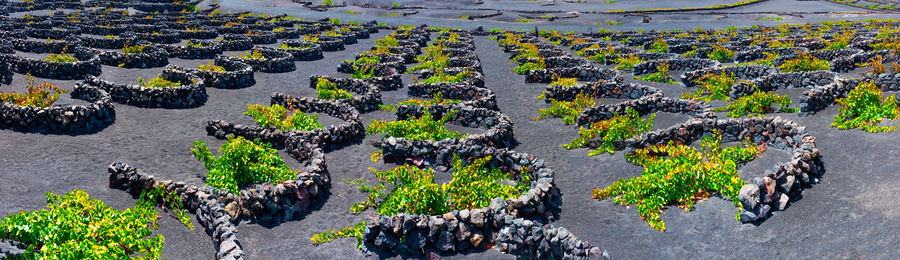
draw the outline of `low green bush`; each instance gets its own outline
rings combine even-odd
[[[793,101],[786,95],[780,95],[769,92],[757,91],[750,95],[741,97],[730,102],[724,107],[715,109],[715,112],[728,111],[727,116],[735,118],[739,118],[744,116],[755,117],[761,117],[763,113],[770,113],[777,111],[772,108],[773,105],[781,106],[778,112],[791,113],[797,112],[797,108],[788,108]]]
[[[427,111],[418,119],[413,118],[399,121],[389,121],[373,120],[370,124],[366,132],[368,134],[387,133],[386,138],[390,136],[412,140],[428,140],[437,141],[448,138],[462,138],[463,135],[455,131],[451,132],[446,129],[445,123],[450,121],[457,111],[452,111],[446,114],[439,120],[435,120],[431,114]]]
[[[353,95],[346,91],[337,87],[337,85],[329,80],[324,78],[318,78],[317,82],[316,87],[317,98],[321,99],[332,100],[337,100],[342,99],[353,98]]]
[[[735,207],[739,208],[738,194],[740,189],[746,183],[739,177],[736,164],[751,160],[757,156],[760,151],[759,147],[748,141],[744,141],[743,145],[725,148],[721,148],[721,135],[717,133],[713,136],[705,136],[701,142],[702,151],[670,141],[666,144],[640,149],[632,153],[626,154],[626,159],[645,168],[641,176],[618,180],[604,189],[594,188],[591,197],[602,200],[613,197],[615,203],[621,205],[636,205],[642,219],[656,230],[665,231],[666,227],[659,215],[666,205],[675,204],[687,211],[691,210],[697,201],[707,199],[712,192],[717,192],[733,201]]]
[[[551,107],[546,109],[539,109],[539,116],[531,120],[536,121],[540,120],[548,116],[561,117],[563,122],[566,124],[571,124],[575,123],[575,120],[585,108],[597,106],[594,95],[578,94],[574,100],[570,101],[559,101],[551,98]]]
[[[602,154],[606,152],[614,154],[614,145],[616,141],[630,138],[651,130],[655,115],[655,113],[645,120],[641,120],[637,111],[631,108],[626,108],[626,115],[618,115],[610,119],[597,122],[591,124],[590,128],[581,127],[579,130],[579,137],[568,144],[562,146],[567,149],[572,149],[585,146],[590,140],[600,136],[603,142],[597,149],[589,153],[588,156],[593,156]]]
[[[45,82],[35,87],[34,79],[31,74],[27,74],[27,78],[26,87],[27,93],[24,94],[20,93],[0,93],[0,101],[12,103],[21,106],[44,107],[49,107],[58,100],[60,93],[67,93],[68,91],[64,89],[56,87],[55,85]]]
[[[223,156],[217,157],[213,156],[206,144],[201,141],[195,141],[191,151],[193,155],[203,162],[205,167],[208,171],[207,178],[207,185],[220,189],[225,189],[234,194],[238,194],[240,187],[250,184],[267,182],[272,183],[279,183],[297,178],[297,173],[291,170],[279,156],[277,150],[271,148],[271,144],[248,140],[238,136],[229,138],[227,142],[219,149]]]
[[[834,121],[831,126],[842,130],[858,128],[870,133],[875,132],[891,132],[896,130],[896,126],[877,126],[885,119],[896,120],[900,115],[900,109],[898,109],[896,94],[883,98],[883,92],[872,82],[861,82],[857,87],[849,92],[847,97],[836,100],[841,106],[839,114],[835,116]]]
[[[153,236],[148,224],[152,224],[154,229],[158,229],[157,214],[152,203],[140,200],[135,207],[122,210],[111,208],[102,201],[90,198],[88,194],[81,190],[74,190],[62,196],[47,192],[47,209],[9,214],[0,223],[0,239],[12,239],[27,245],[23,254],[17,257],[24,259],[122,259],[135,258],[158,259],[163,246],[164,237],[160,235]]]
[[[826,70],[826,71],[830,69],[830,61],[820,60],[812,56],[810,53],[806,52],[807,53],[800,53],[798,57],[794,59],[784,61],[784,63],[776,68],[785,73],[807,71],[813,71]]]
[[[255,105],[247,105],[247,110],[243,114],[252,117],[257,124],[262,127],[275,127],[280,130],[285,131],[293,130],[304,131],[308,131],[322,128],[322,126],[318,121],[318,115],[314,114],[308,115],[301,112],[295,112],[289,116],[287,115],[288,109],[278,104],[267,106]]]
[[[717,74],[708,74],[700,78],[698,81],[701,85],[694,93],[686,92],[682,93],[682,99],[690,99],[701,100],[707,102],[714,100],[719,100],[726,101],[730,98],[728,94],[731,92],[731,88],[735,83],[736,77],[732,74],[730,75],[724,72]]]

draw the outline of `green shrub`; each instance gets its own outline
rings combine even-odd
[[[650,50],[646,50],[649,52],[658,53],[664,53],[668,52],[668,43],[661,39],[659,39],[650,45]]]
[[[367,56],[362,56],[353,61],[345,60],[343,61],[346,62],[360,64],[374,64],[381,63],[381,58],[380,56],[370,55],[365,55]]]
[[[434,215],[449,212],[454,209],[469,209],[486,207],[490,205],[492,199],[499,197],[505,199],[516,198],[528,190],[530,182],[530,177],[527,172],[527,168],[523,168],[521,172],[517,173],[521,178],[512,185],[503,184],[508,180],[513,180],[508,174],[503,172],[498,168],[487,168],[487,163],[491,160],[490,156],[476,159],[470,164],[466,166],[457,154],[452,158],[453,178],[448,184],[438,185],[434,180],[434,171],[429,168],[422,169],[409,165],[399,166],[389,171],[381,171],[370,168],[380,181],[378,185],[364,188],[371,191],[367,201],[354,204],[350,210],[354,213],[359,213],[370,207],[376,207],[379,214],[391,216],[401,213]],[[392,190],[385,192],[388,185],[393,186]]]
[[[251,116],[258,125],[265,128],[274,127],[283,131],[295,130],[302,131],[310,131],[310,130],[322,128],[322,126],[318,121],[318,115],[314,114],[308,115],[301,112],[295,112],[288,117],[286,108],[277,104],[275,104],[268,106],[255,105],[247,105],[247,110],[242,114],[249,116]]]
[[[838,33],[833,35],[833,40],[829,42],[825,50],[835,50],[846,49],[852,39],[855,37],[856,31],[845,31],[842,33]]]
[[[186,41],[186,46],[189,47],[200,48],[208,46],[205,43],[197,41],[188,41],[187,43]]]
[[[657,67],[657,72],[652,73],[642,77],[634,77],[637,79],[644,81],[657,82],[671,84],[678,84],[669,74],[669,67],[668,63],[660,63]]]
[[[152,88],[166,88],[177,87],[183,84],[179,82],[170,81],[165,79],[159,74],[158,77],[149,79],[145,82],[141,77],[138,77],[138,82],[141,87]]]
[[[398,38],[397,40],[393,35],[388,35],[384,37],[385,38],[375,40],[376,46],[389,47],[395,47],[400,46]]]
[[[526,19],[517,19],[515,20],[519,23],[529,23],[534,22],[534,20]]]
[[[810,53],[806,52],[807,53],[800,53],[797,58],[785,61],[783,64],[777,67],[779,70],[785,73],[806,71],[830,70],[830,62],[824,60],[820,60],[812,56]]]
[[[342,99],[353,98],[353,95],[346,91],[342,89],[337,88],[337,85],[329,80],[324,78],[318,78],[316,86],[317,98],[321,99],[332,100],[337,100]]]
[[[792,41],[783,40],[785,41],[780,41],[776,40],[776,41],[771,42],[768,47],[771,48],[781,48],[794,47],[795,41],[791,40]]]
[[[199,70],[217,72],[226,72],[227,70],[222,66],[217,66],[213,63],[211,62],[207,62],[207,64],[199,65],[198,68]]]
[[[296,50],[309,49],[312,47],[310,46],[292,46],[285,44],[287,43],[283,43],[276,48],[281,49]]]
[[[207,185],[220,189],[225,189],[234,194],[238,194],[240,187],[250,184],[268,182],[273,184],[295,179],[298,174],[291,170],[279,156],[277,150],[271,148],[271,144],[243,139],[245,138],[238,136],[229,138],[227,142],[219,149],[222,154],[219,158],[214,157],[204,142],[195,141],[191,153],[203,162],[208,171],[207,178]]]
[[[373,120],[370,124],[366,132],[368,134],[387,133],[386,138],[390,136],[412,140],[428,140],[437,141],[448,138],[460,138],[464,136],[455,131],[451,132],[446,129],[445,123],[450,121],[457,111],[452,111],[445,114],[441,119],[436,121],[430,113],[426,111],[420,118],[416,119],[412,118],[400,121],[389,121]]]
[[[144,201],[139,201],[135,207],[122,210],[111,208],[102,201],[90,198],[88,194],[81,190],[74,190],[61,197],[51,192],[47,192],[47,209],[25,212],[13,215],[8,214],[0,223],[0,239],[11,239],[24,243],[27,247],[20,257],[24,259],[124,259],[135,257],[159,259],[165,237],[159,235],[150,238],[152,232],[147,224],[152,222],[154,230],[158,228],[157,213],[152,204]]]
[[[572,78],[558,77],[548,85],[555,86],[565,86],[569,87],[576,86],[577,84],[577,78]]]
[[[640,176],[615,181],[612,185],[602,189],[595,188],[592,192],[592,197],[596,199],[614,198],[614,203],[622,205],[636,205],[640,215],[654,229],[665,231],[665,224],[658,215],[666,205],[677,203],[681,209],[691,210],[696,201],[708,198],[711,192],[717,192],[732,199],[735,207],[740,207],[737,196],[740,189],[746,183],[740,178],[735,166],[739,163],[749,161],[756,157],[760,150],[757,146],[745,140],[741,146],[721,148],[721,135],[717,133],[713,136],[705,136],[701,142],[702,152],[691,147],[677,144],[670,140],[668,144],[647,147],[625,155],[626,159],[644,167],[644,173]]]
[[[244,59],[263,59],[267,58],[257,49],[255,49],[250,52],[241,53],[240,55],[235,55],[237,54],[232,53],[233,56],[238,57]]]
[[[512,69],[514,73],[521,74],[525,74],[529,71],[534,70],[538,70],[545,69],[546,65],[543,58],[539,58],[536,62],[527,62]]]
[[[614,69],[632,70],[634,65],[644,62],[646,61],[639,58],[640,57],[630,54],[626,55],[628,56],[623,56],[619,57],[614,61],[617,65]]]
[[[149,44],[147,45],[130,45],[126,43],[123,47],[122,52],[123,53],[137,54],[142,53],[145,48],[149,46]]]
[[[422,81],[416,81],[416,83],[432,84],[437,83],[458,83],[464,81],[466,77],[471,75],[471,72],[468,70],[463,71],[453,75],[445,74],[444,69],[439,69],[434,71],[432,75],[426,79]]]
[[[365,79],[374,78],[375,68],[375,64],[364,64],[352,63],[353,73],[351,74],[351,78],[358,79]]]
[[[728,95],[731,91],[732,86],[734,85],[736,79],[734,75],[729,75],[724,72],[717,75],[711,73],[704,76],[698,80],[701,85],[696,91],[692,93],[686,92],[681,94],[683,99],[689,99],[702,100],[708,102],[715,100],[727,101],[730,97]]]
[[[69,63],[76,62],[79,60],[78,59],[68,54],[50,54],[49,56],[44,59],[44,61],[52,62]]]
[[[518,43],[518,48],[516,48],[516,51],[519,51],[519,54],[511,59],[511,61],[516,62],[520,59],[523,58],[538,58],[542,57],[539,54],[539,50],[537,46],[533,44],[522,43]]]
[[[443,99],[441,92],[437,92],[433,94],[433,100],[425,100],[411,99],[404,101],[398,102],[397,104],[385,106],[379,105],[379,109],[386,111],[396,111],[397,107],[404,105],[416,105],[426,107],[426,108],[435,105],[439,104],[444,105],[448,104],[459,103],[461,100]]]
[[[618,140],[624,140],[648,131],[652,129],[652,125],[655,117],[655,113],[645,120],[641,120],[637,111],[631,108],[626,108],[626,115],[618,115],[608,120],[593,123],[589,129],[582,127],[579,130],[579,137],[568,144],[562,146],[567,149],[572,149],[585,146],[592,139],[600,136],[603,142],[597,149],[589,153],[588,156],[593,156],[605,153],[605,152],[614,153],[614,142]]]
[[[52,84],[45,82],[37,86],[34,86],[34,79],[29,72],[27,75],[28,79],[26,84],[27,94],[17,93],[0,93],[0,101],[12,103],[20,106],[47,107],[51,106],[59,97],[60,93],[67,93],[67,90],[59,88]]]
[[[578,94],[573,101],[559,101],[551,98],[551,107],[546,109],[539,109],[539,116],[533,119],[533,121],[538,121],[548,116],[561,117],[563,122],[566,124],[571,124],[575,123],[575,120],[585,108],[596,106],[595,97],[592,95]]]
[[[751,63],[752,64],[761,65],[774,66],[774,60],[780,56],[779,54],[771,52],[764,52],[763,54],[767,57],[760,59],[758,59]]]
[[[613,45],[608,44],[607,47],[602,49],[598,48],[599,50],[592,55],[588,57],[586,57],[590,60],[599,62],[604,63],[606,62],[606,57],[609,55],[613,55],[620,54],[621,52],[614,49]]]
[[[884,93],[872,82],[861,82],[857,87],[849,92],[847,97],[836,100],[841,107],[831,126],[842,130],[858,128],[870,133],[875,132],[891,132],[896,130],[896,126],[876,126],[885,119],[896,120],[900,115],[900,109],[898,109],[896,95],[892,95],[882,99]]]
[[[713,51],[708,55],[710,59],[722,62],[730,59],[735,56],[735,52],[717,44],[718,45],[713,45],[714,51]]]
[[[363,221],[352,226],[343,227],[336,231],[333,228],[329,231],[318,234],[316,234],[311,237],[311,241],[316,245],[318,245],[322,243],[331,242],[332,240],[349,237],[356,237],[358,241],[357,246],[360,250],[362,243],[362,236],[365,230],[367,222]]]
[[[172,192],[167,191],[161,186],[155,186],[151,188],[143,191],[141,197],[142,202],[145,202],[153,204],[164,204],[168,203],[169,208],[174,211],[180,221],[191,230],[195,230],[190,217],[184,208],[182,201]]]
[[[895,37],[890,39],[889,39],[882,42],[869,44],[871,48],[872,47],[874,52],[875,51],[890,50],[894,50],[895,53],[900,53],[900,38]]]
[[[449,54],[443,52],[443,45],[431,45],[425,48],[426,55],[417,56],[416,60],[421,63],[420,64],[410,68],[406,71],[415,71],[429,69],[427,70],[438,70],[447,67],[449,62]]]
[[[771,113],[776,111],[771,107],[775,104],[780,106],[779,112],[792,113],[796,112],[796,108],[793,109],[789,107],[792,102],[790,98],[786,95],[780,95],[769,92],[757,91],[750,95],[741,97],[730,102],[724,107],[715,109],[715,112],[728,111],[727,116],[735,118],[739,118],[748,115],[751,117],[765,116],[761,113]]]

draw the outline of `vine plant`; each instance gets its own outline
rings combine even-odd
[[[641,77],[635,77],[635,79],[646,81],[663,83],[670,84],[678,84],[669,74],[669,64],[664,62],[657,65],[657,71],[648,75]]]
[[[316,86],[317,98],[321,99],[332,100],[337,100],[342,99],[353,98],[353,95],[343,89],[337,88],[337,85],[329,80],[324,78],[318,78]]]
[[[736,207],[741,207],[737,196],[740,189],[746,183],[740,178],[736,169],[738,164],[754,159],[760,151],[759,147],[748,140],[743,141],[741,146],[722,148],[720,134],[716,133],[712,136],[706,136],[701,140],[702,151],[670,141],[666,144],[647,147],[625,155],[626,159],[644,167],[644,173],[640,176],[615,181],[612,185],[602,189],[596,188],[592,191],[592,197],[601,200],[614,197],[614,203],[622,205],[636,205],[642,219],[656,230],[665,231],[665,224],[658,215],[666,205],[677,203],[679,207],[687,211],[691,210],[697,201],[708,199],[711,192],[717,192],[731,199]]]
[[[21,106],[44,107],[48,107],[54,103],[59,97],[60,93],[67,93],[68,91],[64,89],[56,87],[55,85],[45,82],[35,87],[34,79],[31,74],[27,74],[28,79],[26,84],[27,94],[17,93],[0,93],[0,101],[13,103],[13,104]]]
[[[831,126],[842,130],[858,128],[870,133],[877,132],[891,132],[896,130],[896,126],[877,126],[885,119],[896,120],[900,115],[900,110],[897,105],[897,96],[893,95],[883,98],[883,92],[872,82],[861,82],[856,88],[850,91],[847,97],[836,100],[841,106],[839,114],[835,116],[834,121]]]
[[[539,109],[539,116],[531,120],[537,121],[549,116],[562,117],[562,121],[566,124],[573,124],[575,120],[585,108],[597,106],[594,95],[578,94],[574,100],[570,101],[561,101],[553,99],[550,99],[551,103],[551,107],[546,109]]]
[[[445,113],[440,120],[435,120],[430,112],[425,111],[421,118],[415,119],[413,118],[400,121],[390,121],[372,120],[365,134],[387,133],[384,138],[391,136],[394,137],[412,140],[429,140],[436,141],[448,138],[460,138],[464,136],[456,131],[451,132],[446,129],[445,123],[449,122],[458,111],[452,111]]]
[[[776,111],[771,107],[778,104],[781,108],[777,112],[792,113],[797,112],[797,108],[789,108],[792,102],[790,98],[786,95],[780,95],[769,92],[765,92],[757,90],[753,94],[741,97],[730,102],[724,107],[714,109],[717,112],[728,111],[727,116],[735,118],[739,118],[744,116],[755,117],[763,117],[762,113],[771,113]]]
[[[414,105],[423,106],[423,110],[431,106],[440,104],[443,105],[456,103],[460,103],[460,100],[448,99],[444,99],[441,92],[437,92],[432,95],[432,100],[425,100],[411,99],[404,101],[399,102],[393,105],[379,105],[379,109],[387,111],[395,112],[399,106],[404,105]]]
[[[203,162],[208,171],[207,178],[207,185],[220,189],[225,189],[234,194],[238,193],[240,187],[249,184],[265,182],[278,183],[293,179],[297,176],[278,155],[277,150],[271,148],[271,144],[261,143],[257,140],[248,140],[239,136],[235,137],[229,137],[228,141],[219,149],[223,156],[215,157],[203,141],[195,141],[191,151],[193,155]]]
[[[280,130],[285,131],[291,130],[306,131],[322,128],[322,126],[318,121],[318,115],[314,114],[308,115],[304,113],[295,111],[291,116],[287,115],[288,109],[280,105],[275,104],[268,106],[254,105],[247,105],[247,110],[242,114],[253,117],[255,122],[262,127],[274,127]]]
[[[20,257],[24,259],[123,259],[134,257],[158,259],[163,246],[164,237],[160,235],[149,237],[153,234],[147,224],[151,222],[153,229],[158,229],[157,214],[152,203],[140,199],[135,207],[122,210],[115,209],[108,206],[101,200],[90,198],[86,191],[74,190],[62,196],[47,192],[47,208],[13,215],[7,214],[0,224],[0,239],[13,239],[28,246]]]
[[[710,73],[702,77],[697,81],[702,85],[693,93],[686,92],[681,94],[683,99],[694,99],[709,102],[713,100],[719,100],[726,101],[730,98],[727,94],[731,92],[732,87],[735,83],[736,78],[733,73],[729,75],[728,73],[723,72],[719,74]]]
[[[623,140],[630,138],[651,130],[655,118],[655,114],[650,115],[648,119],[642,121],[638,112],[631,108],[626,108],[626,115],[618,115],[608,120],[599,121],[594,123],[588,128],[581,127],[579,130],[579,137],[568,144],[563,145],[564,148],[571,149],[586,146],[590,140],[600,136],[603,141],[601,145],[595,150],[589,153],[588,156],[593,156],[602,154],[606,152],[614,154],[614,145],[616,141]]]

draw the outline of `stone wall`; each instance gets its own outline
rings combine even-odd
[[[82,47],[76,47],[72,55],[79,60],[75,62],[66,63],[62,62],[53,62],[22,57],[9,54],[0,54],[0,61],[9,64],[14,72],[22,74],[30,74],[35,77],[53,79],[66,80],[83,78],[87,75],[99,75],[101,72],[100,60],[97,54],[90,49]]]
[[[815,114],[816,112],[834,104],[837,99],[846,98],[850,91],[856,88],[862,82],[873,82],[877,87],[883,91],[895,91],[900,90],[900,74],[885,74],[873,75],[869,74],[861,78],[855,79],[850,79],[838,78],[834,83],[807,91],[803,93],[798,102],[801,115],[806,115]]]
[[[525,73],[527,83],[548,83],[552,82],[554,78],[576,78],[580,81],[589,81],[612,80],[619,82],[623,82],[623,78],[620,72],[614,70],[610,70],[588,66],[580,66],[576,67],[572,67],[548,69],[536,70],[532,70]]]
[[[292,54],[295,61],[309,61],[322,59],[324,58],[322,48],[320,44],[315,42],[306,41],[300,40],[288,40],[283,42],[283,44],[292,47],[303,47],[303,49],[283,49],[279,48],[279,50],[285,51]]]
[[[716,75],[725,74],[729,76],[734,76],[736,80],[751,80],[772,74],[777,73],[777,69],[775,67],[762,65],[747,65],[745,66],[717,67],[700,69],[698,70],[688,71],[682,74],[680,78],[684,86],[689,87],[694,87],[700,84],[698,81],[704,77],[711,74]]]
[[[624,84],[616,81],[600,81],[584,84],[580,84],[573,86],[550,85],[546,87],[545,91],[543,92],[546,102],[550,102],[550,99],[562,101],[572,101],[580,94],[591,95],[597,98],[609,98],[632,99],[637,99],[649,96],[663,96],[663,92],[657,88],[631,83]]]
[[[318,81],[320,78],[328,80],[336,85],[336,88],[351,92],[354,97],[346,99],[335,100],[336,102],[343,103],[355,108],[361,112],[368,112],[378,110],[380,105],[382,105],[381,95],[381,91],[379,87],[365,80],[349,78],[337,78],[329,76],[313,75],[310,79],[309,87],[315,89]]]
[[[126,68],[147,68],[162,67],[168,65],[168,60],[169,52],[159,45],[149,45],[144,48],[142,53],[122,53],[121,50],[113,51],[97,51],[99,55],[100,63],[111,66],[116,66]]]
[[[5,102],[0,102],[0,128],[29,132],[74,134],[93,133],[98,131],[115,121],[115,111],[109,94],[102,90],[91,88],[82,88],[77,85],[71,93],[72,98],[88,100],[92,105],[56,105],[45,107],[20,106]]]
[[[223,51],[244,51],[249,50],[253,48],[253,44],[252,40],[248,37],[244,35],[232,34],[225,34],[222,38],[222,47]]]
[[[175,56],[182,59],[214,59],[217,55],[222,54],[222,45],[217,41],[206,41],[190,39],[186,46],[176,46],[174,53],[170,53],[171,56]],[[194,45],[201,45],[198,47]]]
[[[426,110],[436,118],[440,118],[449,111],[459,111],[451,118],[450,123],[466,127],[486,129],[484,133],[470,135],[461,139],[451,138],[437,141],[425,140],[407,140],[402,138],[388,137],[381,141],[379,145],[386,157],[386,162],[425,157],[424,165],[450,165],[450,158],[439,154],[444,151],[442,147],[449,145],[464,147],[469,147],[463,149],[474,149],[479,150],[484,147],[497,147],[501,148],[510,147],[514,141],[513,128],[513,122],[505,115],[497,111],[483,108],[476,108],[457,103],[448,105],[437,105],[426,107],[414,105],[399,105],[396,111],[399,120],[410,118],[419,118]]]
[[[707,68],[721,66],[718,61],[708,59],[692,58],[675,58],[671,59],[652,60],[640,63],[634,65],[632,71],[634,76],[653,73],[657,72],[657,66],[663,63],[667,63],[670,70],[674,71],[697,70]]]
[[[715,114],[710,105],[702,101],[687,99],[676,99],[654,95],[644,97],[639,99],[622,102],[615,104],[600,105],[583,110],[576,120],[576,123],[581,126],[588,126],[593,123],[608,120],[618,115],[625,115],[627,108],[634,109],[642,116],[654,113],[664,112],[665,113],[678,113],[697,118],[703,118],[708,117],[715,118]]]
[[[205,87],[226,89],[234,89],[250,87],[255,84],[254,72],[251,66],[245,63],[238,61],[221,59],[216,61],[214,65],[224,67],[226,71],[224,72],[204,70],[193,68],[182,68],[176,65],[168,65],[162,74],[166,74],[191,73],[202,79],[203,83]]]
[[[758,145],[764,143],[769,147],[784,150],[792,154],[791,161],[774,165],[773,170],[767,170],[759,174],[751,183],[741,188],[738,198],[742,205],[740,220],[746,222],[758,221],[767,218],[770,211],[775,209],[784,210],[792,198],[801,198],[800,194],[804,188],[816,183],[824,171],[820,155],[815,143],[815,138],[805,132],[805,128],[794,122],[775,117],[718,120],[714,118],[694,119],[682,124],[651,132],[626,140],[626,152],[658,144],[664,144],[671,140],[676,140],[688,145],[716,131],[722,135],[722,142],[733,142],[748,139]]]
[[[208,96],[204,87],[202,79],[193,77],[187,78],[182,75],[174,74],[167,74],[168,80],[182,82],[192,82],[191,84],[168,88],[148,88],[137,85],[124,85],[100,79],[93,76],[89,76],[81,82],[76,83],[76,87],[89,88],[98,88],[107,91],[114,102],[142,107],[167,108],[183,108],[194,107],[202,105],[206,102]]]
[[[519,172],[526,169],[532,180],[531,189],[520,197],[508,199],[495,198],[489,207],[472,209],[456,210],[440,215],[416,215],[403,213],[392,216],[374,214],[367,217],[367,225],[362,238],[366,247],[387,250],[405,249],[418,250],[434,250],[443,252],[462,251],[472,248],[485,248],[487,244],[492,244],[502,251],[527,257],[550,258],[571,258],[606,255],[600,249],[580,240],[563,228],[559,228],[546,224],[552,210],[562,204],[558,188],[554,185],[554,172],[545,165],[543,160],[528,154],[489,147],[474,147],[465,145],[449,144],[441,147],[437,157],[449,158],[453,155],[460,155],[465,161],[487,156],[492,157],[487,167]],[[441,168],[445,169],[450,164],[441,164]],[[434,161],[440,162],[445,161],[434,157]],[[390,156],[385,153],[385,161]],[[401,237],[405,238],[403,242],[399,241]],[[390,138],[382,147],[391,141]]]
[[[5,84],[9,85],[13,79],[13,71],[10,64],[8,63],[3,63],[1,64],[0,65],[0,84]]]
[[[252,66],[255,71],[273,73],[282,73],[296,70],[296,66],[294,62],[294,56],[290,53],[276,49],[267,47],[254,47],[252,51],[258,50],[265,58],[263,59],[247,59],[234,56],[224,55],[218,55],[215,60],[227,60],[243,62]]]

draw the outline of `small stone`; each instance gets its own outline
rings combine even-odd
[[[750,210],[742,209],[740,215],[740,221],[745,222],[751,222],[763,219],[768,213],[770,209],[770,206],[766,204],[763,204],[758,208]]]
[[[467,224],[464,223],[466,222],[459,222],[458,227],[456,233],[456,239],[463,241],[469,238],[472,234],[470,229]]]
[[[398,239],[392,235],[391,235],[386,232],[382,232],[375,238],[375,242],[374,242],[377,246],[389,248],[393,248],[399,243],[399,239]]]
[[[781,194],[778,205],[778,209],[779,211],[783,211],[786,207],[788,203],[790,198],[785,194]]]
[[[480,229],[476,229],[472,232],[472,236],[469,238],[469,242],[475,247],[479,247],[482,241],[484,241],[484,237],[483,233]]]
[[[739,192],[738,198],[741,203],[745,209],[750,210],[755,208],[759,202],[759,186],[752,184],[747,184],[742,187]]]
[[[440,234],[436,243],[434,246],[438,249],[442,251],[450,251],[454,249],[454,241],[452,233],[449,232],[445,230],[443,230]]]
[[[224,209],[232,219],[237,219],[237,217],[240,212],[240,207],[236,201],[232,201],[232,202],[226,205]]]
[[[417,249],[424,248],[427,243],[427,231],[420,229],[415,229],[408,234],[405,239],[407,244],[410,248]]]
[[[477,227],[483,227],[484,223],[484,212],[480,209],[474,209],[470,212],[470,216],[469,221],[471,223]]]

